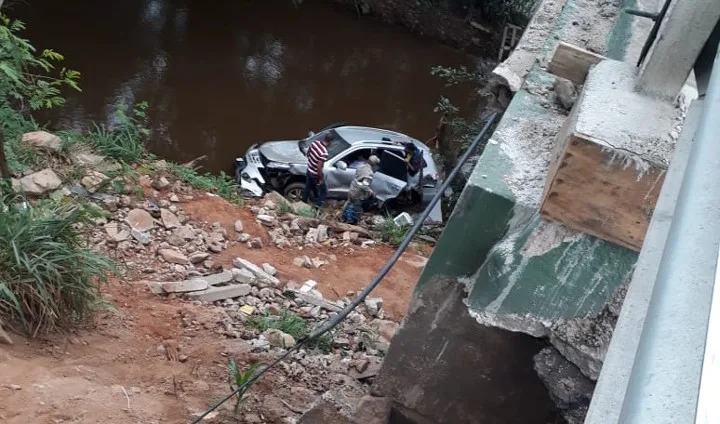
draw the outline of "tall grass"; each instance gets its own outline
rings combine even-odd
[[[48,200],[34,205],[22,204],[7,195],[1,198],[0,229],[0,320],[9,323],[17,323],[30,335],[65,327],[86,318],[91,310],[102,303],[98,283],[105,282],[110,273],[115,273],[115,267],[108,258],[92,252],[85,246],[81,231],[84,226],[91,223],[91,210],[74,203],[58,203]]]
[[[147,113],[148,105],[145,101],[136,105],[131,111],[127,105],[119,105],[115,115],[117,123],[110,128],[102,124],[93,124],[93,128],[81,139],[93,146],[102,153],[119,161],[127,163],[138,163],[147,156],[146,143],[150,136],[150,131],[147,125]]]
[[[28,170],[36,167],[45,159],[45,155],[39,155],[36,150],[22,143],[22,134],[33,131],[39,130],[39,126],[32,118],[21,113],[11,108],[5,107],[0,107],[0,122],[2,126],[5,141],[4,146],[8,164],[12,172],[19,174]]]
[[[215,175],[208,173],[201,173],[196,169],[176,164],[170,163],[168,169],[174,176],[188,185],[197,189],[216,193],[221,197],[231,202],[243,206],[243,198],[241,197],[239,187],[232,177],[221,171],[219,175]]]

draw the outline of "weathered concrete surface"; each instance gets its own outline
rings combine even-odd
[[[720,3],[716,0],[695,0],[691,2],[687,1],[673,0],[670,5],[664,18],[655,41],[642,65],[637,86],[640,91],[654,96],[672,101],[676,98],[691,72],[700,53],[712,31],[720,18]],[[692,21],[692,25],[687,24]]]
[[[470,315],[464,303],[465,293],[463,285],[449,279],[435,279],[419,288],[403,325],[394,338],[380,374],[376,377],[374,391],[393,398],[396,403],[437,424],[450,423],[548,423],[557,415],[544,386],[533,369],[533,356],[542,349],[543,343],[529,336],[480,325]]]
[[[568,424],[582,424],[594,390],[594,382],[584,376],[578,368],[552,347],[547,347],[538,353],[534,358],[534,367],[539,376],[548,389],[549,394],[557,406],[562,409],[562,413]]]
[[[620,406],[625,396],[649,304],[675,209],[682,180],[686,170],[687,160],[693,143],[694,129],[697,125],[703,101],[694,101],[684,125],[690,130],[684,131],[677,143],[676,151],[667,173],[666,182],[661,191],[647,236],[638,260],[633,278],[628,288],[620,316],[614,330],[602,371],[597,382],[597,392],[604,394],[593,398],[586,419],[587,424],[614,424],[620,422]]]

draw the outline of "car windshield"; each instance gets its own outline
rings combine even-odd
[[[332,132],[333,136],[333,140],[330,146],[327,147],[328,153],[328,160],[336,156],[350,147],[350,144],[341,137],[336,132],[332,130],[328,130],[314,135],[303,140],[299,142],[301,150],[306,154],[307,151],[314,140],[323,139],[327,133]]]

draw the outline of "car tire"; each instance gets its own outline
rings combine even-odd
[[[306,183],[297,181],[289,184],[284,188],[283,195],[287,198],[293,201],[301,201],[305,186]],[[311,191],[311,198],[313,194]]]

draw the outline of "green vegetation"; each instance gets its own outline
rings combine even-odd
[[[287,201],[283,200],[282,200],[278,206],[278,213],[281,215],[285,215],[289,213],[293,213],[294,211],[292,207]]]
[[[0,177],[8,179],[11,175],[11,164],[14,171],[19,172],[31,167],[34,161],[31,155],[21,147],[19,138],[22,133],[38,127],[26,114],[30,111],[58,106],[64,104],[65,100],[60,94],[63,87],[69,87],[79,91],[78,80],[81,73],[63,67],[59,71],[55,71],[55,65],[64,59],[62,55],[52,50],[47,49],[38,53],[29,41],[18,36],[19,32],[26,27],[21,21],[9,19],[7,16],[0,14],[0,118],[2,122],[0,129]]]
[[[208,173],[200,173],[197,169],[175,164],[169,164],[168,170],[179,180],[196,189],[213,192],[232,203],[243,206],[243,199],[240,195],[239,188],[236,182],[228,175],[221,171],[219,175],[215,175]]]
[[[86,134],[78,137],[79,140],[91,145],[101,153],[120,162],[129,163],[137,163],[148,157],[145,145],[150,135],[150,131],[147,127],[147,114],[148,104],[144,102],[136,105],[129,115],[127,105],[121,105],[116,112],[118,123],[114,128],[110,129],[103,124],[99,125],[94,124],[93,129]]]
[[[235,396],[236,396],[236,403],[234,409],[236,413],[241,403],[250,389],[257,381],[257,380],[245,387],[244,386],[262,370],[262,365],[258,363],[251,364],[249,368],[244,372],[240,371],[237,364],[234,359],[230,358],[228,362],[229,384],[231,391],[239,389]]]
[[[281,310],[279,315],[275,316],[267,315],[259,317],[251,317],[248,321],[248,325],[255,329],[261,333],[269,329],[276,329],[292,336],[297,340],[301,339],[307,336],[308,332],[307,324],[304,319],[286,310]]]
[[[289,311],[285,310],[281,310],[277,316],[267,315],[257,317],[253,316],[247,322],[250,327],[255,329],[261,333],[269,329],[276,329],[290,335],[297,340],[302,340],[309,336],[311,332],[305,320]],[[330,332],[308,342],[307,347],[317,349],[325,353],[331,352],[335,332]]]
[[[397,225],[391,217],[387,217],[380,228],[381,235],[382,241],[389,243],[394,246],[400,245],[409,231],[409,227]]]
[[[0,296],[0,322],[19,323],[28,334],[33,335],[73,324],[86,317],[93,308],[103,303],[97,282],[105,282],[108,276],[116,271],[113,264],[108,258],[92,252],[85,247],[82,230],[91,223],[93,210],[71,202],[58,203],[48,199],[33,206],[4,195],[1,200],[3,210],[0,214]]]

